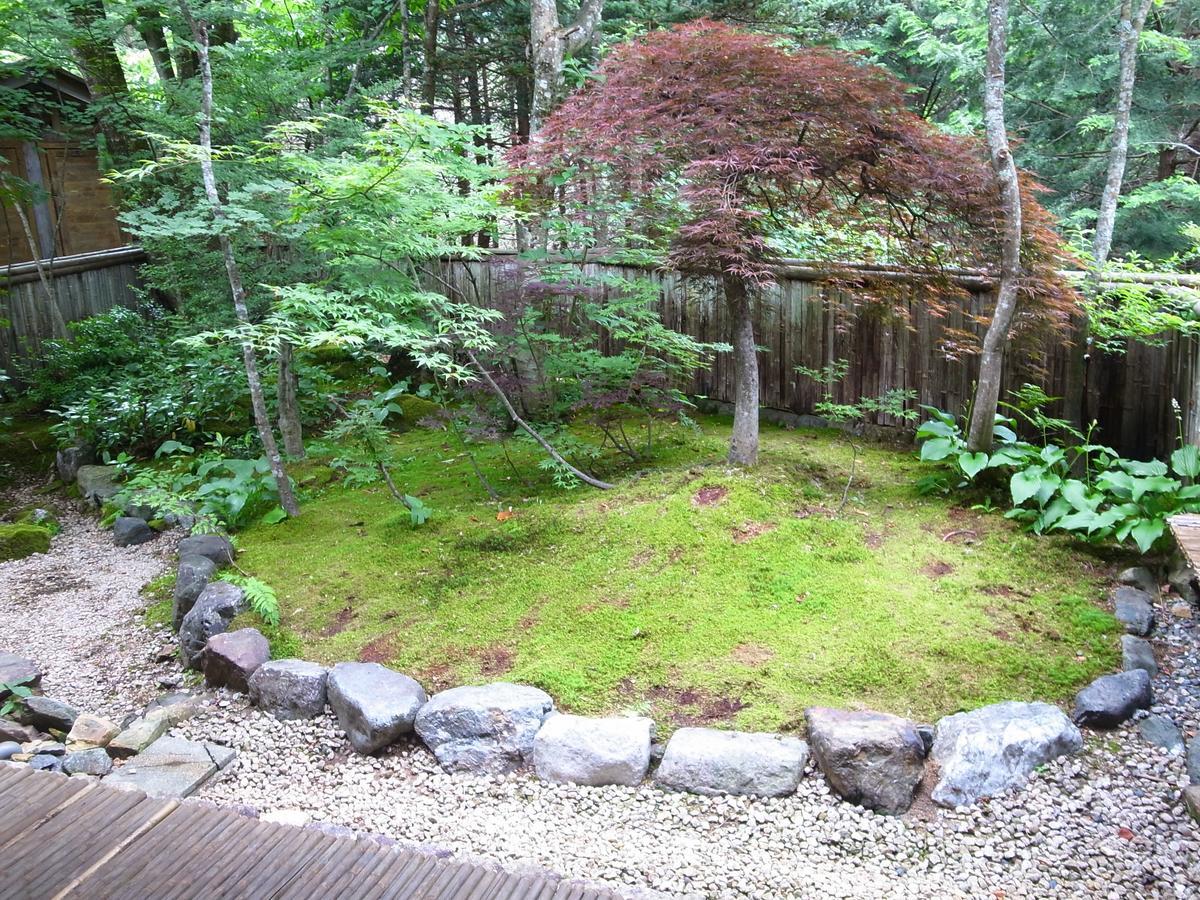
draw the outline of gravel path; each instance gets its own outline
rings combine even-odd
[[[248,707],[243,697],[223,692],[209,697],[204,712],[176,732],[236,746],[240,756],[228,773],[201,793],[212,800],[252,805],[258,810],[386,834],[401,842],[438,846],[459,856],[546,867],[568,876],[675,895],[770,898],[820,897],[1194,897],[1200,895],[1200,834],[1178,800],[1187,779],[1183,759],[1147,745],[1133,726],[1102,735],[1089,734],[1086,752],[1046,767],[1027,789],[968,810],[943,812],[921,802],[902,820],[876,815],[836,800],[811,770],[795,796],[783,799],[702,798],[643,789],[548,786],[528,777],[478,778],[442,774],[426,750],[403,743],[375,759],[353,755],[331,716],[311,722],[281,723]],[[171,542],[164,538],[147,547],[120,550],[88,520],[68,513],[49,554],[0,565],[0,647],[37,658],[49,668],[45,690],[88,710],[119,716],[140,707],[156,692],[159,678],[178,674],[177,664],[154,662],[164,636],[140,625],[138,589],[164,569]],[[1156,640],[1164,668],[1155,682],[1157,711],[1171,716],[1189,737],[1200,727],[1200,631],[1192,619],[1172,617],[1164,601]]]

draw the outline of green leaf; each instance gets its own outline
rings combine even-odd
[[[926,437],[955,437],[959,434],[957,428],[943,421],[937,420],[928,420],[920,425],[916,432],[916,436],[918,439]]]
[[[1134,525],[1130,533],[1142,553],[1147,553],[1153,545],[1163,534],[1165,530],[1165,521],[1161,518],[1140,521]]]
[[[1181,487],[1180,481],[1165,476],[1157,475],[1141,478],[1133,478],[1131,488],[1131,497],[1135,502],[1148,493],[1164,493],[1173,491]]]
[[[1175,473],[1183,477],[1194,478],[1200,473],[1200,448],[1195,445],[1186,445],[1175,450],[1171,456],[1171,465]]]
[[[1044,473],[1043,469],[1039,467],[1032,467],[1014,473],[1010,480],[1010,490],[1014,506],[1020,506],[1038,493]]]
[[[1062,497],[1077,511],[1089,510],[1096,511],[1102,499],[1091,494],[1087,486],[1083,482],[1076,479],[1063,480],[1061,490]]]
[[[1147,477],[1167,475],[1167,464],[1159,460],[1143,461],[1120,459],[1119,464],[1125,471],[1135,476]]]
[[[920,459],[924,461],[936,461],[944,459],[950,455],[956,449],[953,442],[947,438],[935,438],[925,442],[921,448]]]
[[[1018,440],[1018,436],[1015,431],[1005,425],[996,424],[993,430],[994,439],[1006,443],[1014,443]]]
[[[261,517],[261,523],[269,525],[277,524],[287,519],[287,514],[280,506],[276,506]]]
[[[432,513],[432,509],[425,504],[418,498],[412,495],[404,494],[404,501],[409,510],[411,522],[415,526],[419,526],[423,524],[428,520]]]
[[[958,465],[968,478],[972,479],[981,471],[987,467],[988,459],[988,455],[981,452],[969,453],[971,452],[963,452],[958,457]]]

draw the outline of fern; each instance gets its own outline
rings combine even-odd
[[[256,578],[238,573],[223,573],[219,578],[239,587],[243,590],[250,609],[272,627],[278,627],[280,622],[280,610],[277,596],[273,588]]]

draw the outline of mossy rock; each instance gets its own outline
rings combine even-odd
[[[408,427],[417,427],[419,422],[425,418],[436,414],[442,409],[436,402],[410,394],[404,394],[396,398],[396,402],[403,411],[403,423]]]
[[[58,534],[61,530],[60,522],[55,511],[43,506],[27,506],[12,511],[5,516],[9,521],[15,524],[40,526],[50,531],[51,535]]]
[[[50,547],[51,533],[49,529],[41,526],[24,524],[0,524],[0,561],[22,559],[34,553],[47,553]]]

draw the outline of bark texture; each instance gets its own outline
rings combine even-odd
[[[293,347],[288,341],[280,341],[277,362],[278,371],[277,386],[277,403],[280,432],[282,436],[285,453],[293,459],[302,459],[306,455],[302,438],[302,427],[298,397],[298,382],[293,363]]]
[[[531,66],[533,74],[533,85],[530,115],[530,130],[535,133],[565,95],[564,68],[565,57],[582,49],[592,42],[600,24],[604,0],[582,0],[574,20],[567,26],[561,26],[556,0],[531,0]]]
[[[201,80],[201,106],[199,118],[199,160],[206,197],[211,209],[226,269],[237,319],[243,327],[250,324],[243,282],[231,242],[224,228],[226,214],[217,186],[212,159],[211,129],[213,112],[213,83],[209,52],[208,24],[194,18],[186,0],[179,0],[180,11],[192,31],[196,44],[197,61]],[[296,516],[299,511],[275,437],[266,406],[254,345],[248,340],[241,345],[256,427],[272,474],[276,481],[281,506],[289,516]]]
[[[984,117],[991,164],[998,184],[1003,225],[1001,231],[1001,267],[995,309],[984,338],[977,382],[968,433],[968,445],[973,451],[988,451],[992,446],[994,421],[1000,394],[1004,357],[1017,304],[1020,274],[1020,250],[1022,231],[1021,197],[1017,171],[1007,137],[1004,107],[1005,69],[1009,0],[988,0],[988,42],[984,100]]]
[[[736,275],[724,274],[723,279],[724,294],[731,319],[733,332],[732,339],[735,378],[734,387],[735,398],[733,427],[728,460],[733,464],[751,466],[756,463],[759,443],[759,373],[749,293],[745,281]]]

